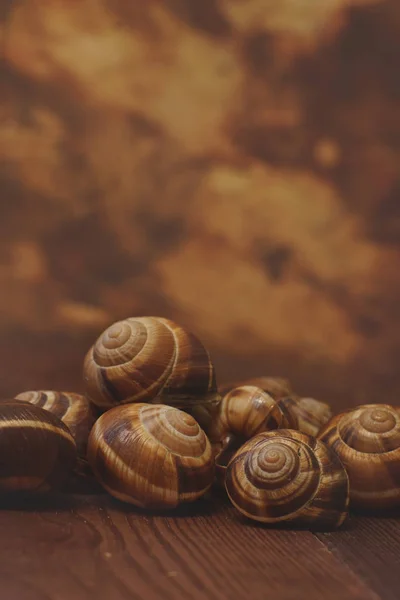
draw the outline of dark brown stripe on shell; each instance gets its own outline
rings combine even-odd
[[[54,397],[53,402],[49,410],[60,419],[63,419],[69,408],[71,404],[71,400],[68,396],[63,393],[56,393]]]
[[[214,476],[214,472],[208,463],[201,465],[200,463],[194,468],[188,468],[187,462],[179,456],[174,456],[177,471],[178,483],[178,494],[180,498],[183,494],[194,493],[199,494],[203,491],[211,486]]]
[[[298,421],[295,409],[296,409],[296,401],[290,396],[286,396],[277,400],[278,405],[286,419],[287,423],[287,428],[294,429],[298,429]]]
[[[37,406],[42,407],[46,404],[47,400],[47,394],[43,392],[40,392],[38,395],[37,399],[35,402],[35,403]]]
[[[119,457],[123,460],[125,459],[121,455],[121,451],[123,448],[123,440],[131,442],[134,436],[134,431],[130,421],[115,420],[115,422],[103,430],[103,440],[112,450],[117,451]],[[128,450],[128,461],[129,459],[129,448]]]
[[[102,384],[104,388],[108,400],[114,404],[118,405],[120,401],[124,399],[124,394],[118,390],[117,386],[112,383],[109,379],[107,375],[107,368],[99,367],[99,372],[100,370]]]
[[[207,393],[216,389],[215,380],[215,374],[208,353],[201,342],[193,334],[178,327],[174,327],[169,324],[170,329],[174,333],[176,342],[176,354],[174,366],[170,376],[163,390],[163,395],[168,396],[173,396],[177,393],[181,395],[195,396]],[[210,369],[212,369],[212,376],[210,379]]]

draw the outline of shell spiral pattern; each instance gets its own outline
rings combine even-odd
[[[218,481],[223,483],[228,462],[233,455],[242,444],[259,432],[284,428],[297,428],[297,419],[289,402],[281,402],[282,399],[275,399],[260,388],[253,386],[247,385],[235,388],[226,394],[220,403],[217,417],[212,432],[212,439],[219,442],[214,444],[216,459],[216,465]]]
[[[258,387],[246,385],[234,389],[223,397],[220,407],[220,425],[223,430],[229,432],[246,440],[258,433],[264,430],[271,430],[281,428],[295,428],[297,423],[296,417],[288,404],[277,401],[271,396]]]
[[[350,500],[352,507],[376,510],[400,507],[400,409],[384,404],[371,404],[357,407],[334,417],[323,429],[318,438],[332,448],[339,457],[348,472],[350,483]]]
[[[155,317],[130,318],[116,323],[103,332],[86,356],[84,364],[84,378],[87,395],[91,401],[103,410],[107,410],[118,404],[140,402],[152,402],[163,403],[182,408],[186,410],[199,404],[212,404],[218,401],[214,369],[207,351],[199,340],[191,333],[169,320]]]
[[[214,464],[210,442],[196,421],[187,413],[173,407],[138,403],[116,407],[105,413],[96,422],[89,438],[88,453],[88,460],[99,481],[107,491],[118,499],[146,508],[172,508],[183,502],[194,500],[203,495],[212,484],[214,473]]]
[[[27,391],[16,396],[16,400],[26,401],[52,413],[66,424],[75,439],[79,456],[86,457],[87,443],[90,431],[96,419],[96,414],[93,406],[86,397],[78,394],[67,392],[45,391]]]
[[[311,398],[305,398],[299,397],[293,393],[289,382],[285,379],[276,377],[261,376],[256,377],[234,384],[226,384],[220,387],[220,392],[224,394],[231,392],[235,387],[248,386],[254,386],[260,388],[289,410],[293,420],[293,416],[297,419],[295,423],[291,422],[290,427],[298,430],[309,435],[316,436],[324,425],[327,423],[332,416],[332,411],[330,407],[327,403]]]
[[[230,462],[227,470],[225,484],[228,495],[235,507],[243,514],[253,520],[268,523],[287,521],[299,523],[312,528],[327,527],[337,527],[343,522],[347,514],[348,498],[348,480],[346,472],[337,456],[321,442],[300,432],[291,430],[280,430],[258,434],[242,446]]]

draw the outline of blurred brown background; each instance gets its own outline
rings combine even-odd
[[[396,0],[68,0],[1,1],[2,55],[0,155],[1,159],[0,384],[3,396],[38,387],[80,390],[82,355],[104,327],[116,319],[132,315],[164,315],[187,325],[206,342],[216,362],[220,379],[265,373],[288,376],[300,392],[317,395],[340,406],[369,400],[398,401],[400,333],[400,177],[400,3]]]

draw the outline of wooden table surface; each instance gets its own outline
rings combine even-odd
[[[219,600],[224,599],[323,600],[379,600],[400,600],[400,520],[393,517],[379,518],[352,516],[339,531],[313,534],[307,531],[259,526],[238,518],[223,496],[218,494],[169,514],[144,514],[105,495],[56,496],[29,506],[3,505],[0,511],[0,576],[2,600],[135,600],[161,598],[172,600],[182,598]]]

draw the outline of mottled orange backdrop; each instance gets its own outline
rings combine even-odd
[[[0,119],[1,209],[0,385],[2,395],[11,395],[30,387],[81,389],[81,362],[87,348],[107,324],[129,315],[163,315],[187,325],[205,341],[214,357],[220,381],[248,375],[277,374],[289,377],[297,391],[332,401],[337,407],[369,400],[398,401],[400,334],[400,177],[400,3],[395,0],[10,0],[0,2],[3,52]]]

